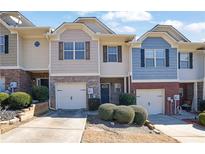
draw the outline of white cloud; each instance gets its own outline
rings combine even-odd
[[[162,24],[167,25],[171,25],[176,28],[179,29],[183,27],[183,22],[182,22],[178,20],[166,20],[166,21],[159,23]]]
[[[119,24],[121,23],[115,22],[109,22],[108,25],[111,29],[117,33],[135,33],[136,31],[137,30],[133,27],[129,26],[123,26]]]
[[[103,15],[102,18],[102,19],[106,21],[109,20],[120,20],[125,22],[128,21],[148,21],[152,19],[152,15],[150,13],[146,12],[134,12],[128,11],[126,12],[119,11],[115,12],[109,12]]]
[[[201,22],[197,23],[193,23],[186,26],[185,29],[189,31],[196,32],[200,32],[204,30],[205,30],[205,22]]]
[[[202,38],[201,41],[204,42],[205,42],[205,38]]]

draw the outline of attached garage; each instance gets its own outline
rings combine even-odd
[[[74,83],[56,83],[56,103],[57,109],[79,109],[86,108],[86,83],[84,82],[78,82]]]
[[[164,113],[165,103],[165,90],[163,89],[137,89],[136,92],[136,97],[137,105],[140,105],[146,108],[147,109],[149,114],[162,114]]]

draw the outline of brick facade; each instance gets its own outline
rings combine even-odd
[[[59,82],[59,83],[66,82],[64,83],[81,82],[86,82],[86,88],[93,88],[94,93],[94,97],[99,98],[100,98],[100,77],[98,76],[50,76],[50,83],[49,87],[50,85],[49,91],[50,103],[50,107],[54,108],[55,109],[56,107],[55,94],[56,96],[55,91],[55,84]],[[87,92],[86,93],[87,95]]]
[[[32,82],[31,76],[30,72],[24,71],[25,70],[15,69],[6,69],[8,70],[3,69],[1,70],[0,71],[0,76],[4,78],[5,80],[5,89],[8,89],[10,82],[17,82],[17,89],[16,87],[15,91],[20,91],[29,92],[29,93],[31,92]]]
[[[136,93],[136,89],[165,89],[165,114],[171,114],[171,109],[170,104],[167,100],[167,97],[172,97],[173,99],[173,96],[179,93],[179,83],[175,82],[169,83],[171,82],[168,82],[164,83],[160,82],[158,83],[131,83],[131,92],[135,94]]]

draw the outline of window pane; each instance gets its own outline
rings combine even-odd
[[[145,57],[148,58],[154,58],[154,51],[152,50],[146,50],[145,53]]]
[[[109,54],[108,60],[110,61],[108,62],[117,62],[117,55],[115,54]]]
[[[2,45],[0,45],[0,53],[4,53],[4,46]]]
[[[70,60],[68,59],[73,59],[73,51],[64,51],[64,59]]]
[[[180,56],[180,60],[183,61],[189,61],[189,54],[185,53],[181,53]]]
[[[5,41],[4,37],[5,36],[0,36],[0,45],[4,45],[4,39]]]
[[[85,55],[84,57],[84,51],[75,51],[75,59],[84,59]]]
[[[117,54],[117,48],[115,47],[108,47],[108,53],[111,54]]]
[[[156,53],[156,58],[165,58],[165,54],[164,50],[157,50]]]
[[[108,61],[111,62],[117,62],[118,53],[117,52],[117,47],[108,47]]]
[[[154,67],[154,59],[146,59],[146,67]]]
[[[189,62],[187,61],[181,61],[180,64],[180,68],[189,68]]]
[[[165,66],[165,60],[163,59],[156,59],[156,66]]]
[[[85,50],[84,47],[84,42],[76,42],[75,45],[75,50]]]
[[[64,45],[64,50],[73,50],[73,42],[65,42]]]

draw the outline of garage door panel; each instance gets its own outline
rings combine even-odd
[[[59,84],[55,87],[57,87],[57,92],[56,96],[57,102],[57,108],[60,109],[77,109],[86,108],[86,83],[73,83],[69,84],[63,83],[64,84]]]
[[[137,104],[142,106],[146,108],[147,109],[149,114],[158,114],[163,113],[164,103],[164,90],[162,89],[152,89],[148,90],[142,89],[137,89],[136,92],[137,100]]]

